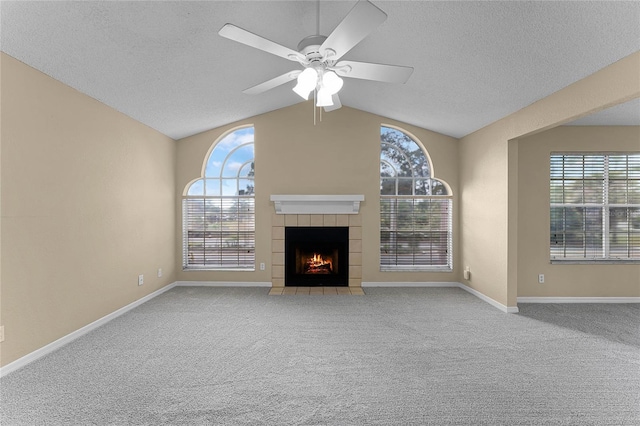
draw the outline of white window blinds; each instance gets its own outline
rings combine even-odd
[[[552,153],[550,160],[550,255],[552,260],[640,260],[640,153]]]
[[[421,266],[450,269],[452,245],[451,234],[451,199],[445,198],[381,197],[381,267],[395,269],[414,269]]]
[[[226,269],[243,268],[253,268],[255,264],[255,206],[254,197],[212,198],[188,198],[183,200],[184,258],[184,267],[189,268],[222,268]]]

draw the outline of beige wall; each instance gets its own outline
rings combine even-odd
[[[70,333],[174,281],[175,277],[175,142],[147,127],[2,53],[1,67],[2,139],[1,193],[2,217],[1,265],[2,297],[0,321],[5,327],[6,340],[1,345],[1,364],[5,365]],[[145,274],[144,286],[137,286],[137,274]],[[163,268],[163,278],[157,278],[157,268]]]
[[[517,307],[519,266],[518,239],[518,172],[519,144],[513,140],[549,129],[572,120],[640,96],[640,52],[637,52],[541,100],[461,139],[459,149],[460,218],[461,228],[460,236],[461,266],[470,266],[472,278],[462,283],[508,307]]]
[[[640,264],[595,265],[549,264],[549,158],[552,151],[577,151],[581,152],[598,151],[640,151],[640,127],[632,126],[610,127],[584,127],[563,126],[521,139],[518,148],[519,193],[518,214],[518,296],[591,297],[640,297]],[[545,283],[539,285],[537,278],[540,273],[545,274]]]
[[[379,186],[380,124],[394,125],[410,133],[423,143],[431,158],[436,177],[449,183],[454,193],[454,234],[457,235],[458,182],[457,177],[457,139],[346,107],[322,116],[323,121],[313,125],[313,105],[308,102],[299,104],[206,132],[178,141],[176,197],[181,197],[186,185],[200,176],[205,156],[214,142],[227,131],[240,125],[251,124],[255,125],[256,191],[256,263],[265,262],[268,268],[264,271],[241,272],[181,271],[181,207],[178,203],[177,220],[178,279],[182,281],[216,281],[271,282],[271,218],[275,208],[269,198],[273,194],[364,194],[366,200],[361,204],[363,257],[362,281],[369,282],[444,282],[458,281],[458,263],[454,257],[455,272],[451,273],[392,273],[379,271]],[[454,246],[454,253],[458,253],[457,240]]]
[[[0,323],[5,326],[6,340],[0,346],[0,365],[5,365],[176,280],[270,282],[273,271],[237,272],[185,272],[181,270],[181,194],[188,182],[199,177],[206,154],[218,137],[238,125],[253,124],[256,130],[256,155],[257,261],[271,265],[271,194],[365,194],[361,210],[363,238],[362,280],[366,282],[461,282],[507,306],[515,306],[517,295],[635,295],[633,285],[622,284],[605,293],[593,283],[584,288],[570,283],[551,289],[552,282],[576,283],[588,274],[588,268],[568,269],[546,264],[549,286],[531,288],[527,281],[540,265],[539,247],[522,243],[527,234],[527,201],[518,196],[522,188],[527,188],[528,172],[521,162],[533,147],[518,140],[579,117],[640,96],[640,51],[460,140],[346,107],[323,116],[323,121],[314,126],[311,103],[300,104],[235,123],[176,142],[7,56],[1,54],[1,202]],[[434,166],[435,177],[448,182],[454,192],[454,273],[381,273],[378,266],[379,222],[378,180],[379,125],[393,125],[410,132],[425,145]],[[632,282],[637,266],[598,267],[598,277],[624,275],[622,282]],[[467,264],[472,270],[471,280],[462,280],[461,271]],[[137,287],[137,274],[145,274],[145,285]],[[548,222],[540,219],[537,225],[547,234]],[[536,253],[531,264],[526,263],[530,251]],[[164,270],[162,279],[156,277],[157,267]]]

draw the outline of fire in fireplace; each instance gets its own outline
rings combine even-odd
[[[304,256],[303,259],[304,264],[303,271],[304,274],[329,274],[333,273],[333,256],[327,256],[326,258],[321,254],[314,253],[310,256]]]
[[[348,227],[286,227],[285,232],[285,286],[348,286]]]

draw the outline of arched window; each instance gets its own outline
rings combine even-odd
[[[380,227],[380,266],[382,271],[415,270],[452,270],[452,196],[450,188],[446,183],[433,177],[431,164],[425,150],[407,133],[394,128],[381,126],[380,187],[381,222]]]
[[[254,127],[244,127],[230,132],[215,144],[204,164],[202,177],[192,182],[185,188],[183,200],[183,269],[255,269],[255,220],[254,183]]]

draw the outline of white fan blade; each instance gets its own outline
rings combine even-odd
[[[325,54],[328,49],[336,53],[326,58],[336,61],[345,54],[361,41],[384,21],[387,16],[384,12],[367,0],[360,0],[347,15],[343,20],[333,31],[323,43],[320,49],[321,53]]]
[[[348,61],[341,61],[331,67],[338,75],[351,78],[361,79],[393,83],[405,83],[413,72],[413,68],[403,66],[379,64],[362,62]]]
[[[257,85],[244,90],[243,89],[243,93],[251,95],[259,94],[279,86],[293,80],[300,74],[301,70],[294,70],[296,71],[291,71],[279,76]]]
[[[226,23],[219,31],[219,35],[229,39],[281,57],[293,61],[299,61],[300,58],[305,59],[299,52],[281,45],[243,29],[232,24]]]
[[[325,112],[330,112],[338,109],[342,107],[338,94],[334,94],[333,96],[332,94],[332,99],[333,105],[324,107]]]

